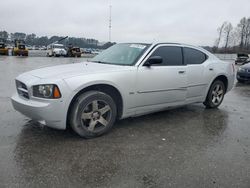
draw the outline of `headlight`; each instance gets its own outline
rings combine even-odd
[[[33,86],[33,96],[36,97],[42,98],[53,99],[61,98],[61,94],[59,89],[56,85],[52,84],[48,84],[44,85],[39,85]]]

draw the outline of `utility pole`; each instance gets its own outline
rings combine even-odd
[[[111,16],[112,10],[112,5],[110,5],[109,8],[109,14],[110,12],[109,17],[109,42],[111,42],[111,36],[112,22],[112,14]]]

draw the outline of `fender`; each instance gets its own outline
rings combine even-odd
[[[89,82],[73,90],[72,94],[68,97],[69,98],[65,100],[66,104],[67,107],[68,105],[68,108],[66,112],[66,120],[67,118],[67,114],[70,107],[70,105],[75,96],[80,92],[86,88],[91,86],[103,84],[101,85],[108,85],[113,87],[117,89],[120,94],[122,98],[123,103],[122,107],[123,105],[123,112],[124,112],[126,108],[124,102],[125,97],[124,94],[119,86],[113,82],[104,80],[97,80],[95,81]],[[65,82],[66,84],[68,83],[66,82]]]
[[[205,92],[204,100],[206,100],[207,95],[210,88],[213,82],[220,76],[224,76],[228,79],[226,80],[229,80],[227,75],[221,73],[217,75],[213,78],[215,79],[212,79],[208,85],[208,86]]]

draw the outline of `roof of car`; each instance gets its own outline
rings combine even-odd
[[[243,56],[248,57],[248,54],[246,53],[238,53],[237,55],[238,57]]]
[[[194,45],[182,43],[172,42],[159,42],[157,43],[152,43],[155,45],[160,45],[164,44],[171,45],[180,45],[194,47],[199,47]]]
[[[250,68],[250,63],[245,63],[247,64],[242,65],[243,68]]]
[[[183,45],[181,43],[167,42],[159,42],[155,44],[170,44],[179,45]]]
[[[153,43],[152,45],[156,46],[157,45],[177,45],[193,48],[202,50],[206,50],[202,47],[200,46],[198,46],[187,44],[181,43],[167,42],[160,42],[158,43]]]

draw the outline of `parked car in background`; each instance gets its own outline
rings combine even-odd
[[[39,47],[38,46],[34,46],[33,45],[32,50],[39,50]]]
[[[202,48],[188,45],[168,43],[150,44],[124,43],[126,44],[117,44],[109,48],[93,58],[90,62],[78,63],[44,68],[24,73],[16,78],[16,85],[17,91],[11,98],[14,108],[30,118],[48,126],[59,129],[66,129],[67,125],[71,126],[76,133],[85,138],[90,138],[99,136],[109,131],[112,127],[116,119],[121,119],[145,114],[163,110],[173,107],[195,103],[202,103],[208,108],[216,108],[222,103],[224,96],[233,86],[235,76],[234,65],[220,60],[212,54]]]
[[[93,49],[92,52],[92,54],[97,55],[101,52],[97,49]]]
[[[92,50],[88,48],[89,49],[84,48],[83,51],[83,53],[88,54],[92,54]]]
[[[239,53],[238,52],[237,57],[235,61],[235,64],[239,64],[237,63],[244,64],[250,62],[249,55],[245,53]]]
[[[250,63],[247,63],[247,64],[240,66],[237,72],[237,78],[238,82],[241,82],[242,83],[246,81],[250,81]]]
[[[67,52],[64,45],[62,44],[58,44],[59,43],[55,44],[52,44],[48,46],[47,51],[47,55],[48,57],[52,57],[52,56],[56,57],[65,56],[63,57],[67,56]]]
[[[41,50],[47,50],[46,46],[42,46],[38,49]]]
[[[29,50],[33,50],[33,46],[28,45],[25,47]]]

